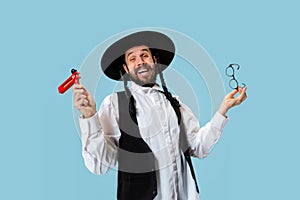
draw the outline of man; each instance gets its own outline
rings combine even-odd
[[[169,66],[175,54],[175,45],[169,37],[161,33],[152,31],[141,31],[129,35],[112,44],[104,53],[101,60],[101,68],[107,76],[114,80],[123,80],[125,92],[113,93],[104,99],[98,112],[96,110],[96,104],[92,95],[80,84],[75,85],[73,89],[74,97],[74,106],[83,114],[79,121],[82,134],[82,153],[87,169],[96,174],[104,174],[118,163],[118,199],[125,200],[161,199],[165,200],[172,199],[198,199],[198,189],[190,156],[202,158],[206,156],[218,140],[224,127],[228,120],[226,114],[229,109],[242,103],[246,98],[246,88],[238,88],[227,95],[210,122],[200,128],[199,123],[189,108],[170,94],[163,78],[163,70]],[[161,87],[155,82],[158,74],[161,80]],[[127,81],[132,81],[131,89],[127,85]],[[233,97],[239,92],[239,97]]]

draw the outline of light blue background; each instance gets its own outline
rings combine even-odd
[[[299,104],[299,37],[299,4],[296,0],[276,1],[201,1],[111,1],[107,2],[93,1],[31,1],[12,1],[0,3],[0,25],[1,101],[1,138],[0,199],[18,199],[51,200],[116,199],[116,171],[100,176],[95,176],[85,168],[81,155],[81,145],[72,115],[72,95],[69,90],[65,95],[58,95],[57,86],[68,76],[71,67],[80,65],[92,49],[112,35],[134,28],[145,27],[159,27],[173,29],[190,36],[205,48],[221,71],[226,91],[230,91],[227,85],[228,79],[223,72],[228,63],[238,62],[242,67],[237,76],[240,81],[248,85],[248,99],[243,105],[229,112],[230,121],[226,127],[222,137],[208,158],[201,160],[194,160],[201,192],[201,200],[299,199],[299,138],[298,122]],[[209,120],[209,110],[204,109],[200,119],[202,124]]]

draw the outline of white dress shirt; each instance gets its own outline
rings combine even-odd
[[[179,144],[179,128],[176,115],[173,108],[163,93],[159,92],[159,86],[149,87],[142,87],[132,82],[131,91],[136,101],[137,119],[141,136],[153,152],[156,162],[155,164],[158,168],[156,175],[157,181],[157,195],[155,200],[172,200],[176,199],[185,200],[197,200],[199,198],[191,172]],[[104,99],[99,111],[92,117],[87,119],[79,118],[82,135],[82,153],[86,167],[93,173],[98,174],[103,174],[115,166],[117,162],[118,146],[118,142],[121,135],[118,124],[119,120],[118,99],[117,94],[113,93]],[[189,108],[180,101],[181,116],[188,142],[192,151],[192,156],[200,158],[206,157],[220,137],[223,129],[229,119],[217,112],[207,124],[201,128],[197,119]]]

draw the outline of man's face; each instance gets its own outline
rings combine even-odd
[[[126,66],[125,64],[123,65],[124,69],[129,75],[132,81],[133,81],[139,85],[143,85],[151,83],[155,83],[157,73],[156,72],[155,66],[156,58],[152,56],[151,52],[147,46],[143,45],[141,46],[136,46],[129,49],[125,52],[125,58]]]

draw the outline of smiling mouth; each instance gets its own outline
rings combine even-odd
[[[149,72],[149,69],[142,69],[138,71],[137,74],[141,74]]]

